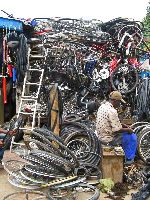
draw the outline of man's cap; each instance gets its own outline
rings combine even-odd
[[[109,96],[110,99],[115,100],[122,101],[120,102],[126,103],[123,99],[121,93],[118,91],[112,91]]]

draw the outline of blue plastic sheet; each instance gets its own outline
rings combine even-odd
[[[11,30],[22,31],[23,29],[23,25],[21,21],[12,19],[4,18],[0,17],[0,28],[3,28]]]

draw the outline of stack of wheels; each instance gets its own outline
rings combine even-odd
[[[98,166],[100,162],[101,154],[101,148],[100,143],[95,133],[85,125],[78,122],[66,122],[68,123],[64,123],[63,126],[61,133],[61,138],[63,139],[64,143],[74,154],[77,158],[80,165],[89,165]]]
[[[4,169],[8,172],[9,176],[8,181],[13,185],[20,188],[29,189],[36,189],[53,185],[60,183],[65,182],[71,181],[77,178],[77,176],[72,175],[75,170],[75,168],[79,166],[78,161],[72,152],[65,146],[60,138],[56,136],[50,131],[46,129],[41,128],[37,128],[32,131],[31,137],[28,142],[28,150],[31,150],[23,154],[19,155],[24,161],[23,162],[17,161],[12,160],[4,162]]]
[[[137,122],[130,127],[133,128],[135,133],[137,134],[138,140],[138,153],[141,159],[146,163],[147,163],[147,159],[149,159],[150,157],[150,123],[148,122]]]

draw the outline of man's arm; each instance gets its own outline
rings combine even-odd
[[[0,128],[0,135],[2,133],[7,134],[8,132],[8,130],[3,130],[5,129]]]
[[[115,111],[109,113],[109,118],[112,129],[112,131],[115,135],[116,134],[124,132],[133,133],[133,130],[125,124],[121,124],[120,120],[119,119],[117,111],[113,110]]]
[[[0,140],[0,147],[3,147],[4,144],[3,141]]]
[[[125,124],[122,124],[122,129],[120,131],[122,132],[126,132],[133,133],[133,129],[131,128],[129,128],[131,127]]]
[[[2,129],[1,127],[0,129],[0,135],[2,133],[6,134],[13,135],[16,133],[16,129],[14,130],[10,130],[10,131]]]

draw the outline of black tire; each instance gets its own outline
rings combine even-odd
[[[134,41],[134,45],[139,46],[141,43],[143,39],[143,35],[141,30],[138,26],[138,24],[129,24],[125,26],[124,26],[119,30],[118,37],[118,41],[121,41],[124,35],[124,34],[128,33],[130,36],[131,34],[134,40],[133,43]],[[128,44],[124,42],[130,41],[129,40],[130,38],[129,35],[127,41],[125,37],[123,43],[124,46]]]
[[[120,91],[122,94],[126,94],[131,93],[135,89],[137,85],[139,80],[138,76],[138,72],[137,72],[136,68],[135,68],[131,65],[129,65],[121,64],[117,66],[112,73],[110,77],[110,81],[113,89],[116,90]],[[130,88],[126,90],[123,90],[119,89],[119,83],[116,82],[117,77],[118,78],[121,78],[121,80],[123,76],[122,76],[123,74],[124,73],[124,76],[129,76],[127,77],[129,81],[129,78],[133,80],[135,80]],[[129,74],[127,71],[128,74],[126,74],[123,72],[123,67],[129,70],[130,74],[132,72],[133,74],[129,75]],[[134,76],[131,77],[131,75],[132,75],[134,74]]]
[[[141,134],[138,139],[138,152],[141,159],[146,163],[147,163],[147,159],[150,158],[150,127],[146,127],[148,128],[144,130]]]
[[[133,124],[131,126],[132,129],[138,128],[138,126],[143,126],[143,125],[147,126],[149,122],[143,122],[137,121],[139,122],[136,122]]]

